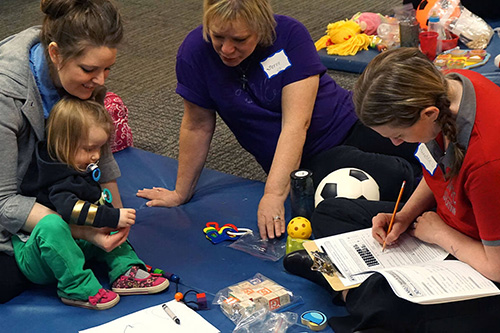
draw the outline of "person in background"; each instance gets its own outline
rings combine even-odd
[[[396,196],[403,178],[413,182],[415,175],[412,167],[414,146],[408,145],[394,149],[388,140],[383,138],[357,121],[350,92],[338,86],[321,63],[311,37],[303,25],[293,18],[274,14],[268,0],[204,0],[203,24],[189,33],[180,47],[177,56],[177,92],[184,100],[184,111],[179,140],[179,165],[175,190],[157,187],[139,190],[137,196],[149,199],[147,206],[177,206],[190,200],[207,157],[216,122],[216,113],[223,119],[244,149],[252,154],[268,175],[263,195],[258,206],[257,218],[260,235],[263,239],[281,236],[285,230],[285,212],[284,203],[289,193],[290,173],[300,167],[312,169],[316,185],[330,172],[339,168],[351,166],[365,170],[380,184],[382,198]]]
[[[0,153],[2,157],[0,172],[0,264],[2,271],[0,278],[0,302],[4,303],[27,288],[28,282],[19,269],[13,256],[12,235],[19,233],[30,233],[37,229],[38,223],[46,217],[51,220],[57,219],[69,229],[74,238],[86,240],[108,252],[113,250],[126,241],[130,228],[109,229],[75,225],[68,226],[61,218],[54,215],[54,211],[36,202],[36,198],[20,194],[20,186],[29,166],[37,143],[45,138],[45,122],[53,106],[62,96],[69,95],[83,100],[94,99],[96,88],[103,85],[116,58],[117,48],[123,37],[123,27],[121,17],[115,4],[108,0],[41,0],[40,4],[44,19],[42,27],[32,27],[6,38],[0,42],[0,136],[1,140]],[[108,189],[113,197],[113,205],[118,208],[122,207],[116,180],[120,175],[118,166],[110,152],[106,151],[101,158],[99,165],[102,175],[100,181],[102,187]]]
[[[497,97],[500,93],[499,87],[478,73],[467,70],[452,70],[446,74],[441,73],[417,48],[400,48],[381,53],[369,64],[355,85],[354,98],[357,114],[362,122],[397,145],[407,142],[421,143],[417,155],[422,163],[423,179],[404,206],[396,213],[393,228],[387,232],[395,202],[376,202],[342,199],[327,199],[320,203],[313,214],[312,226],[315,237],[323,237],[371,227],[373,236],[379,243],[397,246],[397,240],[402,233],[408,233],[425,242],[438,245],[449,253],[453,258],[466,263],[500,286],[500,197],[497,190],[500,185],[500,152],[498,148],[500,119]],[[375,273],[358,287],[343,294],[350,316],[343,318],[331,318],[330,323],[336,332],[362,331],[369,328],[390,332],[428,332],[451,331],[455,332],[494,331],[499,327],[500,296],[432,305],[419,305],[397,297],[383,276]]]

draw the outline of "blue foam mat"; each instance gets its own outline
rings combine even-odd
[[[118,180],[124,206],[137,209],[137,220],[131,231],[129,239],[139,256],[149,265],[177,274],[183,284],[179,286],[180,291],[191,289],[206,293],[210,303],[217,291],[260,273],[285,287],[301,298],[304,302],[289,310],[299,314],[309,310],[318,310],[329,316],[341,316],[346,314],[345,308],[333,305],[330,296],[320,287],[302,278],[288,274],[282,267],[282,260],[275,262],[265,261],[229,247],[229,241],[215,245],[207,240],[202,232],[206,222],[215,221],[221,224],[229,223],[257,231],[256,212],[264,187],[263,182],[253,181],[205,169],[200,178],[195,195],[189,203],[175,208],[150,208],[145,205],[146,200],[136,197],[137,190],[145,187],[160,186],[173,189],[178,165],[175,160],[134,148],[129,148],[115,154],[123,175]],[[176,286],[172,284],[165,293],[143,296],[123,296],[116,307],[103,311],[94,311],[65,305],[57,298],[55,286],[35,286],[9,302],[0,306],[0,317],[2,324],[2,332],[74,332],[102,324],[144,308],[173,300]],[[218,306],[211,305],[210,309],[198,312],[222,332],[231,332],[235,326],[221,311]],[[297,326],[291,332],[310,332],[310,330]],[[333,332],[329,327],[323,332]],[[106,287],[107,282],[101,279]]]
[[[373,49],[371,49],[360,51],[354,56],[348,56],[328,55],[325,48],[318,51],[321,62],[329,69],[347,72],[358,73],[362,73],[368,64],[379,52]]]

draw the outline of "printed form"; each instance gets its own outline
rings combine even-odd
[[[435,304],[476,298],[480,297],[491,296],[500,294],[500,290],[496,287],[494,283],[486,278],[467,264],[456,260],[446,260],[444,261],[427,263],[396,268],[390,268],[379,271],[386,278],[396,295],[412,302],[422,304]]]
[[[372,236],[370,228],[360,230],[318,239],[314,240],[318,248],[324,250],[342,275],[338,277],[345,286],[350,286],[358,284],[362,282],[375,271],[385,268],[396,267],[411,265],[433,261],[443,261],[449,254],[438,246],[425,243],[407,234],[402,234],[397,243],[391,246],[387,246],[384,252],[382,252],[382,246]]]

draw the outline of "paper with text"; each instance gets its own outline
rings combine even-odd
[[[183,303],[172,300],[166,304],[180,320],[180,325],[176,324],[167,314],[162,308],[162,304],[144,309],[122,317],[102,325],[80,331],[80,333],[136,333],[151,332],[190,333],[195,332],[214,333],[221,332],[193,310],[189,308]]]
[[[447,260],[439,262],[434,262],[395,268],[390,268],[377,271],[385,276],[396,295],[412,302],[422,304],[433,304],[464,300],[486,296],[499,295],[500,291],[493,282],[487,279],[467,264],[456,260]]]
[[[372,272],[364,274],[359,274],[364,272],[378,270],[383,268],[396,267],[421,263],[432,261],[442,261],[447,257],[448,253],[438,246],[425,243],[407,234],[402,234],[395,245],[386,247],[386,251],[382,252],[382,246],[372,237],[371,228],[356,231],[313,240],[319,249],[324,249],[329,257],[343,276],[339,276],[341,282],[346,286],[356,285],[364,281]]]

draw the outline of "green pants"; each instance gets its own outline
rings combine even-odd
[[[16,236],[12,237],[15,257],[20,269],[29,280],[37,284],[49,284],[57,282],[58,293],[59,297],[82,300],[88,300],[88,296],[94,296],[102,287],[92,271],[84,268],[85,261],[92,259],[105,263],[109,268],[108,276],[111,283],[130,268],[135,265],[145,267],[144,263],[139,259],[130,245],[126,242],[112,251],[107,252],[86,241],[72,238],[69,225],[58,215],[53,214],[45,217],[39,221],[27,242],[23,242]]]

